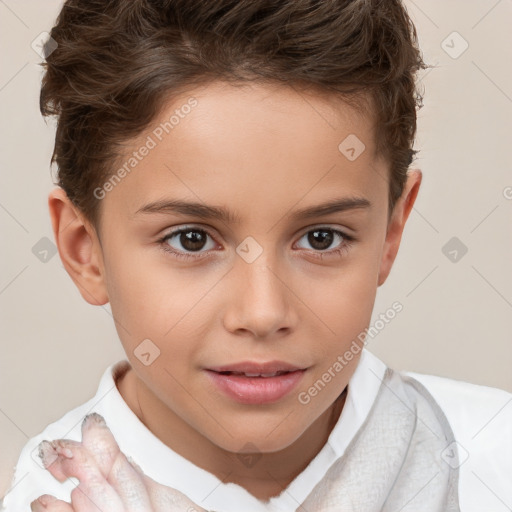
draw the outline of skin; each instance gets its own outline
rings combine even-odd
[[[49,210],[62,263],[87,302],[94,305],[110,303],[117,330],[132,368],[117,385],[124,400],[145,425],[170,448],[226,482],[235,482],[263,501],[280,493],[322,449],[342,410],[344,399],[337,400],[357,368],[360,352],[307,405],[299,402],[298,395],[312,386],[370,323],[377,288],[386,281],[398,250],[403,230],[421,184],[421,170],[410,170],[404,190],[388,221],[388,164],[376,155],[372,119],[339,100],[282,86],[254,84],[237,87],[217,81],[172,99],[147,130],[126,145],[126,159],[144,143],[155,128],[194,96],[198,103],[100,202],[101,220],[96,230],[57,188],[49,194]],[[203,368],[245,361],[281,360],[307,369],[298,387],[276,403],[260,405],[239,404],[220,392],[209,380]],[[241,218],[237,223],[173,213],[135,213],[148,202],[171,198],[224,207]],[[337,198],[365,197],[372,206],[298,220],[292,218],[295,211]],[[158,241],[172,230],[189,227],[210,233],[202,247],[183,246],[178,235],[164,242]],[[306,235],[318,228],[336,229],[355,237],[349,246],[336,233],[326,249]],[[145,367],[133,352],[144,339],[149,339],[161,350],[158,358]],[[351,133],[365,143],[365,150],[352,162],[337,147]],[[235,250],[249,235],[263,248],[260,256],[249,264]],[[255,450],[260,458],[254,466],[246,467],[237,454]],[[164,245],[193,257],[181,260],[162,249]],[[344,245],[343,253],[333,252]]]
[[[71,505],[50,495],[43,495],[33,502],[30,508],[34,511],[69,512],[73,511],[86,512],[95,512],[99,510],[111,512],[167,512],[172,511],[207,512],[178,491],[162,486],[143,474],[142,470],[132,461],[128,460],[120,450],[111,432],[100,415],[93,413],[85,417],[82,426],[82,443],[69,440],[58,440],[51,443],[43,442],[42,459],[47,470],[58,480],[64,482],[69,476],[79,479],[79,485],[71,492]]]

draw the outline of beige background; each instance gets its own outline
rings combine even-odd
[[[426,61],[437,67],[422,74],[426,94],[419,118],[417,146],[421,151],[417,163],[424,173],[422,189],[406,229],[400,252],[388,282],[379,291],[374,313],[375,320],[397,299],[405,306],[402,312],[368,343],[368,348],[394,368],[435,374],[512,391],[512,347],[510,331],[512,308],[512,174],[509,156],[512,128],[512,39],[511,34],[512,4],[511,0],[409,0],[405,2],[415,22]],[[2,265],[0,271],[1,344],[0,369],[0,497],[8,488],[12,470],[24,442],[63,414],[91,397],[106,366],[123,357],[108,307],[92,307],[83,300],[63,268],[57,253],[44,264],[31,251],[43,236],[53,240],[47,206],[47,194],[53,186],[49,166],[54,125],[46,125],[37,110],[41,70],[31,43],[42,31],[49,31],[61,4],[61,0],[0,0],[0,35],[3,52],[0,71],[1,141],[0,225],[2,232]],[[455,236],[469,251],[454,264],[441,250]],[[451,33],[457,31],[469,46],[458,58],[452,58],[443,48],[455,56],[463,49],[464,41]]]

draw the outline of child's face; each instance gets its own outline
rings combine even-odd
[[[131,145],[123,164],[137,151],[137,164],[102,198],[101,247],[94,238],[94,249],[100,257],[101,286],[109,300],[119,336],[134,369],[154,407],[167,412],[166,422],[198,432],[221,448],[237,452],[249,441],[263,453],[286,448],[328,412],[336,397],[344,390],[357,365],[360,351],[341,370],[333,371],[334,365],[370,323],[377,287],[384,282],[391,267],[411,203],[387,235],[388,168],[385,162],[375,158],[371,121],[341,102],[336,111],[329,101],[288,88],[253,85],[241,88],[216,83],[183,96],[164,109],[154,124]],[[306,371],[272,378],[274,389],[266,377],[253,377],[254,389],[246,376],[226,378],[208,369],[250,361],[260,363],[280,361]],[[162,209],[159,213],[144,212],[148,204],[171,200],[225,209],[238,221]],[[363,206],[302,218],[297,213],[332,201],[359,198]],[[362,154],[353,140],[345,154],[337,147],[352,133],[366,146]],[[161,242],[165,235],[184,227],[187,231]],[[307,391],[320,380],[324,384],[317,393]],[[163,248],[167,247],[190,257],[181,259]],[[355,238],[350,243],[333,230],[338,230]],[[157,355],[155,345],[161,353],[146,367],[135,354],[150,362]],[[174,116],[171,126],[157,128]]]

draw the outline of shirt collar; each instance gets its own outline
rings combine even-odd
[[[95,410],[104,417],[123,453],[132,457],[148,476],[160,483],[174,488],[185,494],[196,503],[206,509],[228,512],[238,512],[243,509],[253,512],[284,511],[295,510],[304,500],[322,478],[332,463],[343,454],[368,415],[376,397],[387,366],[367,349],[363,347],[357,367],[349,381],[347,395],[343,409],[325,445],[305,469],[290,484],[280,495],[272,498],[267,502],[258,500],[242,487],[233,483],[224,483],[215,476],[199,467],[175,452],[153,435],[125,403],[116,386],[114,378],[119,378],[129,367],[129,363],[124,360],[110,366],[102,376],[96,396],[98,400]]]

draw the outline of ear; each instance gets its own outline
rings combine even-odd
[[[102,249],[95,229],[74,206],[63,189],[59,187],[50,192],[48,199],[49,210],[55,239],[63,265],[79,290],[83,298],[92,305],[102,305],[108,302],[108,297],[104,277],[104,271]]]
[[[407,180],[402,194],[396,203],[390,220],[388,226],[383,249],[378,279],[378,286],[381,286],[387,278],[391,270],[394,261],[398,252],[403,231],[407,219],[416,199],[422,179],[422,174],[420,169],[414,169],[407,172]]]

